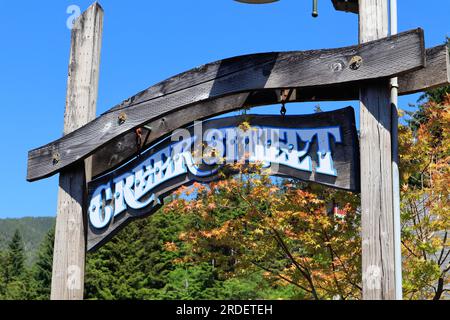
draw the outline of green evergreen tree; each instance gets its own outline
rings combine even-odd
[[[3,259],[4,270],[3,274],[4,281],[2,286],[3,294],[2,299],[11,300],[29,300],[34,298],[33,281],[30,270],[27,269],[25,265],[26,256],[23,241],[20,232],[16,230],[9,244],[5,255],[5,259]]]
[[[160,212],[149,218],[133,222],[129,225],[99,250],[88,255],[86,269],[85,296],[89,299],[165,299],[164,288],[167,284],[169,273],[174,270],[173,259],[177,257],[178,253],[167,252],[164,248],[165,243],[175,241],[184,224],[179,218],[166,216]]]
[[[23,243],[22,238],[19,231],[16,230],[8,246],[7,256],[6,277],[6,282],[8,283],[13,280],[20,278],[24,274],[25,268],[25,252]]]
[[[46,300],[50,299],[50,293],[52,273],[53,258],[54,240],[55,232],[52,228],[47,234],[42,243],[39,250],[37,260],[33,267],[32,274],[34,282],[34,288],[35,298],[41,300]]]
[[[7,271],[6,273],[7,265],[7,255],[5,251],[0,251],[0,300],[3,300],[6,293],[6,289],[7,281],[6,282],[7,276]]]
[[[188,230],[188,226],[196,225],[203,222],[192,219],[176,212],[165,212],[161,210],[150,217],[145,219],[132,222],[109,242],[95,252],[88,254],[87,259],[85,285],[85,298],[90,299],[126,300],[131,299],[165,300],[180,299],[241,299],[296,298],[298,293],[289,287],[278,287],[272,283],[260,273],[242,277],[229,279],[223,276],[222,267],[213,262],[194,262],[191,258],[197,254],[192,246],[185,242],[180,240],[180,234]],[[224,209],[223,215],[235,214],[233,210]],[[210,250],[215,251],[221,249],[211,246]],[[167,250],[168,245],[173,246],[174,250]]]

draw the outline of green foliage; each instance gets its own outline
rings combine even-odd
[[[450,183],[450,129],[449,125],[450,117],[450,87],[430,91],[425,94],[426,102],[421,105],[416,113],[411,114],[408,126],[400,126],[400,163],[402,183],[402,235],[403,253],[404,295],[409,299],[448,299],[450,290],[450,244],[449,240],[450,220],[450,197],[448,187]]]
[[[163,289],[163,293],[159,298],[178,300],[195,300],[212,298],[215,294],[214,290],[215,280],[216,280],[212,266],[205,263],[201,263],[197,265],[184,264],[177,267],[168,274],[167,283]]]
[[[7,257],[6,280],[8,282],[12,281],[21,277],[25,270],[25,253],[21,235],[18,230],[16,230],[11,241],[8,246]]]
[[[164,244],[176,240],[176,235],[183,227],[184,221],[178,216],[167,217],[158,213],[147,219],[133,222],[108,243],[96,252],[88,255],[86,274],[86,297],[92,299],[159,299],[166,298],[163,293],[165,287],[172,278],[175,282],[175,275],[168,276],[174,269],[172,260],[176,257],[175,253],[164,250]]]
[[[54,225],[55,221],[55,217],[25,217],[27,218],[13,219],[0,219],[0,251],[6,250],[9,242],[13,235],[15,230],[19,231],[22,237],[25,251],[26,260],[25,264],[29,267],[36,261],[38,249],[46,234]]]
[[[8,267],[7,260],[7,255],[5,251],[0,251],[0,299],[5,296],[7,288],[7,275],[6,271]]]
[[[22,239],[20,232],[17,229],[8,245],[8,249],[4,252],[0,254],[2,271],[0,275],[0,278],[2,282],[0,286],[0,298],[8,300],[25,300],[34,298],[33,281],[30,271],[25,267],[25,252]]]
[[[178,193],[178,198],[165,207],[166,214],[178,213],[195,222],[179,236],[181,241],[192,246],[192,253],[184,259],[196,263],[214,261],[219,279],[227,280],[238,279],[248,275],[262,272],[266,283],[271,289],[271,297],[286,298],[286,293],[290,294],[289,298],[301,297],[311,299],[328,299],[338,295],[344,299],[354,299],[360,297],[360,259],[359,216],[355,214],[359,198],[348,193],[328,190],[320,186],[286,181],[280,185],[257,167],[251,168],[246,165],[235,165],[236,169],[241,173],[239,177],[228,176],[207,186],[194,184],[196,198],[187,200],[191,188],[186,188]],[[332,215],[326,206],[334,201],[340,205],[342,217]],[[260,298],[262,293],[257,291]]]
[[[217,290],[219,293],[219,298],[227,300],[254,300],[261,299],[265,300],[284,299],[303,299],[306,297],[293,286],[280,286],[273,282],[268,280],[260,270],[240,277],[234,277],[226,280],[221,283]]]
[[[220,273],[214,262],[189,262],[194,250],[190,244],[180,240],[180,236],[188,227],[202,222],[174,212],[169,214],[159,211],[149,218],[131,223],[108,243],[97,251],[88,255],[86,272],[85,295],[87,299],[152,299],[159,300],[182,299],[190,300],[197,299],[253,299],[284,298],[291,297],[295,294],[285,287],[272,286],[261,273],[254,273],[251,277],[231,278],[220,277]]]
[[[32,269],[32,274],[34,282],[34,289],[36,297],[34,298],[41,300],[47,300],[50,298],[50,294],[52,271],[53,258],[54,238],[54,229],[52,228],[47,234],[44,239],[42,243],[38,252],[37,259]]]

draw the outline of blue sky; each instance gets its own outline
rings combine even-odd
[[[141,90],[180,72],[205,63],[224,58],[248,53],[341,47],[357,43],[357,15],[334,11],[330,0],[320,0],[320,18],[311,18],[311,0],[283,0],[274,4],[259,6],[243,5],[231,0],[205,0],[131,1],[102,0],[101,4],[105,11],[104,33],[97,114],[102,112]],[[70,31],[66,26],[69,5],[77,5],[84,11],[92,2],[83,0],[7,1],[0,2],[0,36],[2,43],[0,54],[0,93],[2,152],[0,167],[2,182],[0,189],[0,218],[31,216],[52,216],[56,215],[57,176],[30,184],[26,180],[27,151],[61,137],[62,132],[70,38]],[[427,47],[441,44],[450,33],[450,0],[399,0],[399,31],[421,27],[425,29]],[[287,107],[290,114],[311,113],[315,104],[300,104]],[[320,103],[324,111],[352,105],[358,110],[358,102],[344,103]],[[408,103],[416,103],[418,94],[401,98],[399,107],[408,108]],[[279,106],[267,106],[251,111],[261,113],[279,113]]]

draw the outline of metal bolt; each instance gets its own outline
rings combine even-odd
[[[58,152],[54,152],[56,153],[53,153],[52,157],[52,161],[53,165],[57,165],[60,161],[61,160],[60,155]]]
[[[338,61],[331,64],[331,69],[335,72],[339,72],[343,70],[344,68],[344,63],[342,61]]]
[[[363,62],[363,58],[360,56],[353,56],[350,61],[349,64],[350,69],[354,70],[358,70],[361,66]]]
[[[118,120],[120,125],[126,122],[127,118],[127,116],[125,112],[121,112],[118,117]]]

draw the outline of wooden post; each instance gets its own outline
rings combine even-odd
[[[364,87],[360,91],[361,179],[362,243],[363,298],[364,300],[395,300],[394,244],[392,184],[391,127],[391,112],[389,82],[385,81]],[[388,36],[388,0],[359,0],[359,30],[360,44]]]
[[[84,204],[86,193],[86,181],[90,179],[90,164],[87,160],[80,165],[73,166],[60,174],[59,183],[58,202],[54,249],[51,294],[51,300],[83,300],[86,244],[86,236]],[[79,128],[95,118],[97,97],[103,21],[103,11],[99,3],[94,3],[80,17],[76,22],[72,31],[71,46],[64,127],[65,135]],[[54,153],[53,162],[58,163],[60,155]]]

